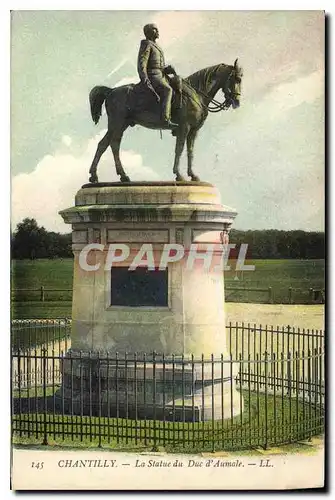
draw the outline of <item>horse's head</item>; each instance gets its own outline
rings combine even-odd
[[[227,107],[232,106],[234,109],[240,107],[241,83],[243,75],[243,70],[238,64],[238,59],[236,59],[234,64],[229,75],[222,88],[222,90],[225,96]]]

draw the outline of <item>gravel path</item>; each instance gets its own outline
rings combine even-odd
[[[231,303],[226,303],[226,316],[227,322],[237,322],[254,323],[264,325],[282,326],[287,325],[308,329],[324,330],[324,305],[294,305],[272,304]]]

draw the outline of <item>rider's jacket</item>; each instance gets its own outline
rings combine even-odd
[[[164,73],[165,65],[164,55],[162,49],[154,42],[150,40],[145,39],[141,41],[138,57],[138,71],[141,82],[147,78],[150,80],[151,75],[159,76],[159,75]]]

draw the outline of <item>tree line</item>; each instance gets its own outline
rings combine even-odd
[[[230,233],[230,242],[239,247],[240,244],[248,244],[248,248],[247,257],[251,259],[321,259],[325,258],[325,234],[322,232],[308,232],[300,230],[285,231],[283,230],[254,230],[242,231],[232,229]]]
[[[39,226],[35,219],[25,218],[22,222],[18,223],[14,232],[11,238],[11,244],[12,258],[17,259],[29,259],[31,260],[45,258],[63,258],[74,257],[71,248],[71,233],[67,234],[59,234],[61,233],[47,231],[43,226]]]
[[[231,257],[235,256],[241,244],[248,244],[247,257],[251,259],[323,259],[325,255],[325,236],[323,232],[308,232],[300,230],[289,231],[275,230],[253,230],[243,231],[232,229],[230,233],[230,243],[236,244],[237,250],[230,253]],[[71,246],[71,233],[65,234],[47,231],[43,226],[39,226],[35,219],[26,218],[18,224],[11,238],[12,258],[17,259],[64,258],[73,257]]]

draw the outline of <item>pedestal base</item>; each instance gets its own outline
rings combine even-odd
[[[63,378],[62,387],[58,394],[65,413],[127,418],[184,421],[201,421],[230,419],[243,412],[243,396],[236,389],[234,380],[236,376],[230,361],[220,360],[189,361],[181,358],[163,359],[158,357],[141,359],[110,358],[99,356],[85,356],[72,352],[62,360],[61,367]]]

